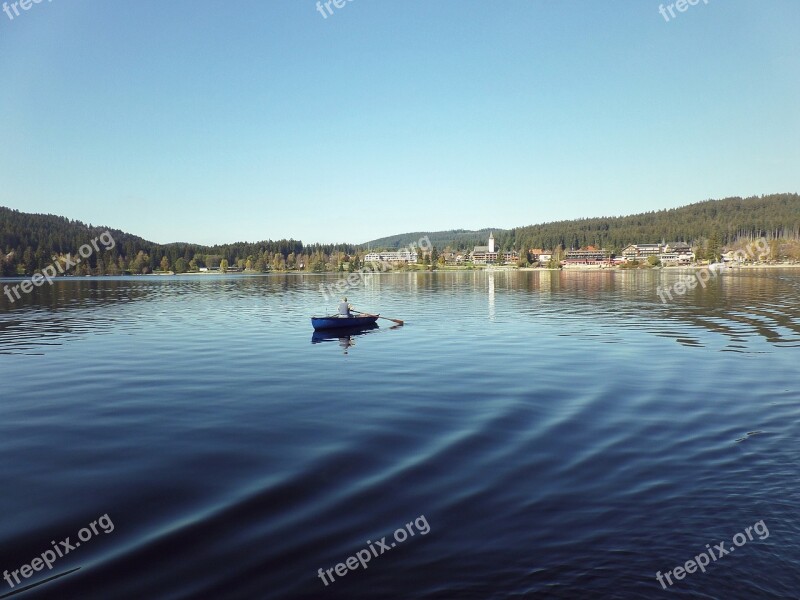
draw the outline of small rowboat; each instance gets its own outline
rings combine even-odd
[[[352,329],[352,328],[367,327],[375,325],[379,315],[359,316],[352,316],[348,317],[336,315],[322,317],[311,317],[312,325],[315,330],[325,330],[345,328]]]

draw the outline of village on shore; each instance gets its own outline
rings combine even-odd
[[[700,268],[715,263],[727,267],[783,267],[800,266],[800,256],[783,255],[777,241],[769,242],[762,240],[740,243],[730,248],[718,246],[712,240],[704,245],[692,245],[683,241],[654,243],[631,243],[618,253],[590,245],[582,248],[565,250],[561,248],[552,249],[530,248],[525,251],[501,250],[496,247],[494,235],[490,233],[487,245],[474,246],[472,250],[453,251],[448,248],[440,251],[433,247],[414,244],[401,250],[374,250],[351,256],[341,254],[335,264],[331,261],[323,264],[325,268],[308,269],[304,263],[295,263],[293,268],[278,263],[269,267],[268,272],[332,272],[374,272],[428,270],[467,270],[490,269],[517,270],[586,270],[605,269]],[[223,260],[184,274],[212,275],[226,273],[255,273],[246,265],[229,265]],[[172,271],[156,271],[152,275],[172,275]]]
[[[726,268],[779,267],[800,266],[800,240],[791,241],[776,239],[741,240],[725,248],[713,238],[693,245],[686,242],[632,243],[615,252],[590,245],[580,248],[565,249],[561,247],[550,249],[535,248],[502,250],[497,247],[494,235],[490,233],[486,245],[474,246],[472,250],[438,249],[431,244],[414,243],[400,250],[358,250],[354,253],[337,252],[302,255],[291,253],[285,259],[277,252],[271,262],[249,258],[230,262],[221,255],[205,255],[201,260],[192,260],[181,268],[182,259],[178,259],[175,270],[164,256],[158,269],[137,268],[121,270],[120,275],[214,275],[229,274],[367,272],[453,270],[615,270],[669,268],[697,269],[713,264]],[[113,275],[113,272],[96,273],[86,271],[64,275]],[[137,258],[144,266],[148,259],[140,252]]]
[[[686,242],[636,243],[629,244],[619,254],[589,245],[583,248],[564,250],[560,248],[549,250],[534,248],[521,252],[514,249],[502,251],[496,248],[494,236],[491,232],[486,246],[474,246],[473,251],[449,251],[423,253],[416,250],[384,251],[370,252],[364,256],[364,263],[371,264],[377,263],[390,264],[401,267],[422,264],[431,267],[465,269],[475,268],[566,269],[601,269],[616,268],[621,269],[667,267],[699,267],[714,263],[721,263],[731,266],[790,266],[800,264],[799,260],[791,260],[786,256],[780,256],[776,244],[770,245],[764,240],[756,251],[748,250],[746,244],[737,245],[742,247],[732,248],[704,247],[694,247]]]
[[[117,229],[96,227],[63,217],[23,213],[0,206],[0,278],[32,277],[38,273],[50,276],[97,276],[261,274],[307,274],[402,271],[513,269],[605,270],[698,269],[710,264],[733,268],[791,267],[800,265],[800,197],[796,194],[774,194],[760,197],[708,200],[675,209],[610,218],[600,217],[503,229],[421,231],[376,239],[366,243],[306,243],[292,238],[205,246],[186,242],[159,244]],[[91,249],[86,243],[87,231],[98,240],[105,235],[112,243]],[[747,249],[760,245],[755,253]]]

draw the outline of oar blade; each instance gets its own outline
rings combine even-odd
[[[400,326],[404,325],[404,321],[399,319],[394,319],[390,318],[363,312],[355,310],[356,309],[351,309],[351,313],[352,312],[367,316],[371,316],[376,317],[382,319],[388,320],[395,323]]]

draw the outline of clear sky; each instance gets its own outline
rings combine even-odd
[[[158,242],[185,241],[208,243],[290,237],[308,242],[362,241],[406,231],[513,226],[570,218],[643,212],[714,198],[800,191],[800,3],[796,0],[702,0],[666,21],[656,0],[592,1],[352,0],[323,19],[314,0],[158,1],[45,0],[10,18],[0,11],[0,204],[28,212],[46,212],[119,228]]]

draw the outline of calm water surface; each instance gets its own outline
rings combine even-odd
[[[80,567],[77,571],[14,598],[147,599],[288,599],[687,598],[800,598],[800,271],[765,270],[723,275],[665,306],[655,288],[677,281],[677,274],[660,272],[477,272],[370,275],[347,295],[355,306],[407,321],[401,329],[384,320],[380,328],[352,338],[313,340],[308,316],[332,310],[317,288],[331,276],[66,278],[13,305],[0,295],[0,571],[18,569],[58,543],[106,513],[115,529],[95,535],[25,584]],[[755,539],[663,591],[655,573],[671,570],[762,520],[770,536]],[[430,528],[326,586],[317,569],[329,569],[422,515]],[[0,579],[0,596],[14,590]]]

